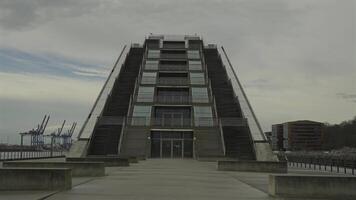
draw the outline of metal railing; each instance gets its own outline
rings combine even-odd
[[[175,54],[161,53],[160,56],[161,59],[186,59],[187,57],[187,55],[185,54]]]
[[[192,127],[193,124],[191,118],[153,118],[152,121],[152,126],[159,127],[169,127],[173,128],[178,127]]]
[[[124,118],[122,122],[122,127],[121,131],[120,136],[118,147],[118,153],[120,154],[121,151],[123,138],[125,137],[124,134],[125,134],[125,130],[124,130],[126,126],[126,118]]]
[[[158,84],[163,85],[188,85],[189,83],[189,82],[188,78],[172,78],[160,77],[158,80]]]
[[[207,127],[215,127],[219,126],[218,120],[215,118],[207,117],[193,118],[195,119],[189,118],[161,118],[139,117],[130,117],[128,118],[127,119],[127,125],[130,126],[151,126],[155,127],[174,128],[183,128],[202,127],[200,128]]]
[[[172,127],[219,127],[217,126],[226,127],[243,127],[247,126],[247,120],[244,118],[224,118],[206,117],[184,118],[165,118],[143,117],[127,117],[126,120],[126,125],[131,126],[149,126]],[[123,118],[117,118],[114,123],[118,123],[123,124],[119,120]]]
[[[288,162],[289,166],[294,167],[299,167],[301,168],[317,170],[334,172],[341,173],[350,174],[355,175],[356,165],[356,158],[344,158],[335,156],[335,157],[312,156],[307,155],[303,156],[287,155],[286,157]]]
[[[179,44],[167,44],[163,43],[163,49],[183,49],[187,48],[185,47],[185,43]]]
[[[236,72],[231,63],[224,48],[222,46],[221,48],[221,52],[219,49],[220,57],[224,64],[223,66],[229,78],[229,80],[233,88],[235,98],[239,103],[242,109],[244,117],[248,118],[249,129],[251,134],[252,140],[253,141],[267,141],[266,137],[264,134],[255,114],[252,108],[245,92],[243,89],[242,85],[237,76]]]
[[[53,152],[49,150],[50,151],[8,151],[0,152],[0,161],[20,160],[30,159],[45,158],[65,157],[65,152],[63,151],[53,151]]]
[[[174,65],[162,64],[160,65],[159,66],[159,70],[162,71],[187,71],[188,69],[189,68],[185,65]]]
[[[190,97],[191,96],[177,95],[158,95],[155,100],[157,103],[170,104],[187,104],[191,102]]]

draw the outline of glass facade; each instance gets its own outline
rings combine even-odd
[[[194,118],[195,126],[199,127],[202,126],[213,126],[213,119],[212,110],[211,106],[194,106]]]
[[[191,125],[191,111],[190,107],[170,107],[166,106],[164,107],[157,107],[156,106],[154,115],[155,117],[154,125],[156,126],[165,127],[190,127]]]
[[[189,50],[187,51],[188,57],[188,59],[200,59],[200,54],[198,50]]]
[[[146,126],[150,125],[151,114],[152,106],[147,106],[135,105],[133,110],[132,121],[131,125],[146,125]]]
[[[160,58],[160,50],[148,50],[147,58],[150,59],[156,59]]]
[[[159,62],[158,60],[146,60],[145,64],[145,68],[143,69],[148,70],[158,70],[158,66]]]
[[[194,130],[203,127],[211,127],[214,125],[212,105],[209,88],[206,86],[207,81],[201,54],[199,42],[191,48],[191,44],[187,45],[189,41],[165,41],[161,39],[157,41],[157,45],[147,50],[147,55],[142,69],[142,74],[135,101],[133,106],[131,126],[146,126],[150,131],[150,151],[151,157],[170,158],[190,158],[194,157]]]
[[[189,60],[189,70],[192,71],[201,71],[202,69],[202,64],[200,60]]]
[[[204,73],[192,72],[190,74],[190,84],[195,85],[205,85],[206,81],[205,83],[205,78]]]
[[[141,83],[144,84],[156,84],[156,80],[157,74],[156,72],[143,72],[142,74],[142,78]]]
[[[137,102],[153,102],[154,96],[154,89],[156,88],[152,87],[144,87],[143,86],[139,87],[139,89],[137,98]]]
[[[157,93],[157,101],[161,103],[167,103],[178,104],[189,103],[189,89],[187,88],[158,88]]]
[[[192,88],[192,99],[193,103],[207,103],[209,102],[208,91],[206,87],[205,88],[193,87]]]

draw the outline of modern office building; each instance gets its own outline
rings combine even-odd
[[[302,150],[321,150],[322,148],[324,124],[320,122],[311,121],[307,120],[300,120],[298,121],[286,122],[282,124],[278,124],[272,125],[272,150],[287,150],[291,151]]]
[[[142,44],[136,44],[124,47],[79,134],[78,140],[73,146],[70,153],[72,157],[117,155],[122,157],[131,156],[137,156],[149,158],[192,158],[197,159],[205,157],[229,157],[244,160],[276,160],[238,79],[223,48],[219,48],[215,45],[205,45],[200,37],[193,35],[149,35]]]

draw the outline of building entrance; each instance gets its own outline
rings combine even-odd
[[[151,133],[151,157],[156,158],[192,158],[193,156],[193,136],[192,132],[177,132],[159,131],[155,131]]]

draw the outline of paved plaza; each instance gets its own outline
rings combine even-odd
[[[262,173],[233,172],[217,171],[215,162],[203,162],[195,160],[153,159],[149,159],[127,167],[112,167],[106,168],[107,176],[98,178],[73,178],[73,189],[66,191],[42,191],[0,192],[0,199],[39,199],[62,200],[107,200],[116,199],[139,200],[165,200],[169,199],[178,200],[199,200],[201,199],[208,200],[212,199],[223,200],[227,199],[244,200],[284,199],[271,197],[267,194],[268,182],[268,173]],[[329,174],[329,173],[294,168],[288,170],[293,174],[314,174],[318,173]]]

